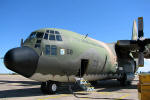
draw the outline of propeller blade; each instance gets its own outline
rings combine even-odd
[[[143,52],[139,52],[138,57],[138,65],[139,67],[143,67],[144,65],[144,56]]]
[[[136,21],[135,19],[133,23],[132,34],[132,40],[137,40],[138,39],[137,34],[137,28]]]
[[[138,20],[138,38],[144,37],[143,30],[143,17],[139,17]]]

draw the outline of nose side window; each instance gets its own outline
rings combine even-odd
[[[56,45],[51,45],[51,55],[57,55],[57,49]]]
[[[50,55],[50,45],[45,45],[45,53],[46,55]]]

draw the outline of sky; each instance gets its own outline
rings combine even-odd
[[[21,38],[26,39],[32,31],[42,28],[59,28],[69,30],[84,35],[89,34],[88,36],[101,41],[109,43],[124,39],[131,39],[132,29],[133,20],[139,18],[137,17],[143,16],[144,20],[144,29],[145,37],[150,37],[150,27],[149,29],[150,23],[150,0],[0,0],[0,57],[4,57],[5,53],[10,49],[20,46]],[[9,73],[11,72],[4,67],[3,60],[0,60],[0,73]]]

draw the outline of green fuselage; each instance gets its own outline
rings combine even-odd
[[[41,32],[45,33],[46,31],[47,30],[54,30],[60,32],[61,38],[62,36],[62,41],[52,40],[40,38],[30,38],[30,37],[24,42],[24,46],[28,46],[34,49],[38,54],[40,56],[38,62],[37,68],[34,75],[30,78],[40,81],[54,80],[55,81],[67,81],[67,75],[73,82],[73,77],[78,76],[80,76],[80,70],[82,70],[81,66],[85,65],[81,63],[83,59],[84,60],[86,60],[87,64],[84,69],[86,69],[82,73],[83,77],[84,77],[88,80],[94,80],[101,79],[105,78],[99,75],[108,74],[112,74],[116,73],[118,67],[116,59],[116,53],[114,49],[115,48],[115,44],[106,44],[102,42],[100,42],[91,38],[87,37],[81,35],[70,31],[60,29],[56,29],[48,28],[35,31],[36,32]],[[56,51],[53,55],[52,50],[53,52],[52,46],[56,46],[54,50]],[[40,47],[35,47],[36,43],[40,45]],[[37,40],[41,40],[41,42],[37,43]],[[48,51],[46,47],[47,45],[50,50],[49,49]],[[50,37],[50,35],[52,33],[48,33]],[[51,53],[47,53],[47,51],[49,52]]]

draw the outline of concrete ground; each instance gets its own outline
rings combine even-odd
[[[85,92],[80,90],[75,87],[74,86],[73,91],[77,91],[73,94],[71,93],[68,88],[68,85],[62,84],[62,85],[57,93],[58,94],[48,95],[43,95],[40,90],[40,83],[23,77],[19,75],[0,75],[0,100],[78,100],[82,99],[97,100],[97,99],[104,100],[138,100],[138,94],[137,89],[138,77],[136,77],[131,86],[121,87],[119,84],[116,80],[112,80],[100,81],[95,87],[96,91],[94,92]]]

